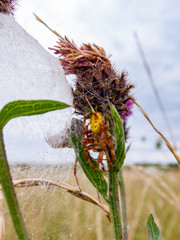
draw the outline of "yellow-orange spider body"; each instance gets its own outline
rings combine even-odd
[[[87,125],[86,122],[86,116],[84,116],[84,124],[83,131],[84,137],[82,141],[82,144],[84,149],[84,153],[86,158],[93,169],[93,170],[97,171],[92,163],[93,160],[97,160],[96,161],[99,167],[99,171],[105,171],[103,160],[104,154],[105,154],[108,165],[111,166],[116,159],[115,154],[113,142],[113,137],[109,130],[109,123],[107,119],[105,122],[105,120],[101,113],[97,112],[97,113],[93,111],[90,121]],[[90,150],[91,150],[95,152],[99,152],[97,159],[93,159],[90,154]],[[111,157],[110,159],[109,152],[111,153]]]

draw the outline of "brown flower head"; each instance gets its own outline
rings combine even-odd
[[[89,107],[88,103],[85,98],[85,95],[96,112],[101,112],[104,116],[109,110],[109,103],[114,104],[122,119],[125,126],[127,117],[131,114],[132,102],[133,97],[130,95],[130,91],[134,86],[130,83],[128,83],[128,74],[124,71],[120,74],[115,70],[105,52],[104,49],[94,44],[83,44],[79,49],[73,41],[70,41],[66,36],[65,38],[61,37],[56,48],[49,48],[55,51],[55,54],[58,54],[61,63],[66,75],[73,74],[76,76],[76,85],[73,91],[74,98],[74,102],[73,102],[76,113],[84,115],[88,111]],[[126,128],[125,131],[126,134]]]
[[[0,0],[0,13],[11,14],[13,14],[15,9],[15,4],[16,6],[17,2],[16,0]]]

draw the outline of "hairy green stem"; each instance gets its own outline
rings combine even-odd
[[[122,211],[122,223],[121,221],[123,236],[124,240],[128,240],[128,235],[127,224],[127,220],[126,205],[126,197],[124,183],[122,172],[122,170],[121,168],[118,174],[118,181],[120,188],[121,203]]]
[[[114,234],[114,238],[115,240],[119,240],[123,239],[122,236],[121,220],[120,215],[120,206],[119,202],[118,187],[118,172],[109,172],[109,202],[111,217],[112,222],[113,226]]]
[[[3,137],[2,129],[0,127],[0,181],[9,209],[14,225],[16,232],[18,236],[19,240],[28,240],[27,234],[22,218],[18,203],[15,192],[13,186],[11,177],[7,160],[6,155],[4,144]]]

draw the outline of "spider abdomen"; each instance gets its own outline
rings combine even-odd
[[[104,124],[104,118],[101,113],[97,112],[96,114],[96,112],[94,113],[93,114],[90,121],[90,127],[92,132],[96,134],[99,133],[100,133],[101,129],[101,128]]]

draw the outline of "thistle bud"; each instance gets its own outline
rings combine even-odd
[[[15,5],[17,4],[16,2],[18,1],[14,0],[0,0],[0,13],[9,14],[13,14],[15,9]]]
[[[70,41],[66,36],[65,38],[61,37],[56,48],[49,48],[55,51],[55,54],[59,54],[59,58],[66,75],[72,74],[76,76],[75,83],[75,89],[73,90],[74,100],[73,102],[76,113],[83,115],[89,110],[89,105],[86,99],[87,97],[96,113],[99,112],[105,117],[107,112],[110,112],[109,107],[109,103],[113,104],[117,110],[120,116],[123,121],[125,129],[125,134],[127,131],[126,126],[126,122],[128,117],[132,112],[132,103],[133,97],[130,93],[130,90],[134,87],[128,80],[128,76],[127,72],[123,71],[119,74],[114,68],[110,61],[109,57],[107,57],[104,49],[94,44],[83,44],[79,49],[73,41]]]

